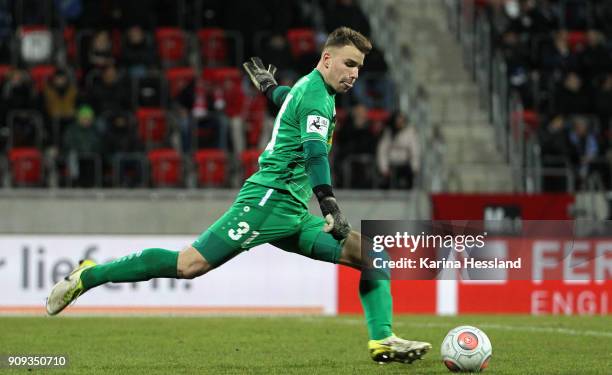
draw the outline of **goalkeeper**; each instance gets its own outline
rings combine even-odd
[[[292,88],[277,85],[274,75],[276,68],[271,65],[266,69],[259,58],[251,58],[244,67],[254,85],[280,108],[275,120],[271,138],[259,159],[259,170],[246,181],[232,206],[190,246],[180,252],[161,249],[147,249],[102,265],[96,265],[92,260],[85,260],[67,277],[54,286],[47,300],[47,312],[51,315],[57,314],[84,292],[108,282],[125,282],[144,281],[153,278],[194,278],[220,266],[238,254],[255,246],[265,243],[314,259],[362,269],[361,235],[353,230],[341,211],[333,193],[328,159],[335,123],[335,94],[348,92],[354,85],[366,54],[371,50],[371,43],[360,33],[342,26],[329,35],[316,68],[298,81]],[[373,280],[362,273],[358,289],[365,313],[370,340],[368,346],[372,359],[378,362],[396,361],[409,363],[423,356],[432,346],[428,343],[401,339],[392,333],[392,302],[389,277]],[[313,215],[308,212],[308,202],[314,194],[318,200],[323,217]]]

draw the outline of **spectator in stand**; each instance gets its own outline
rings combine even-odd
[[[292,69],[293,61],[290,47],[285,35],[278,33],[273,35],[264,41],[262,48],[262,59],[277,67],[278,67],[277,78],[281,84],[285,84],[288,82],[294,82],[298,76],[297,72]],[[292,86],[292,84],[288,84],[288,86]]]
[[[562,29],[555,32],[551,41],[542,45],[539,59],[541,63],[540,67],[547,72],[557,77],[569,71],[579,71],[579,59],[577,55],[571,51],[567,40],[568,36],[567,31]]]
[[[415,177],[419,173],[421,160],[419,136],[414,125],[411,124],[408,117],[404,114],[400,112],[394,112],[389,120],[388,125],[383,134],[377,146],[377,163],[379,172],[383,178],[383,187],[390,188],[412,189]]]
[[[119,177],[119,182],[122,187],[133,187],[142,183],[143,177],[143,165],[131,158],[117,159],[128,154],[132,154],[143,150],[143,146],[139,139],[136,127],[124,113],[119,113],[111,118],[104,134],[104,147],[105,165],[113,167],[117,165]]]
[[[598,117],[602,132],[604,149],[608,149],[612,145],[610,142],[612,136],[610,126],[610,121],[612,118],[612,73],[608,73],[597,85],[596,90],[595,88],[593,99],[596,113]]]
[[[147,70],[155,64],[155,59],[154,48],[147,40],[144,30],[138,25],[134,25],[127,30],[125,44],[123,47],[123,52],[121,62],[122,66],[127,69],[130,78],[141,78],[146,75]]]
[[[541,149],[541,157],[542,167],[544,168],[542,189],[546,192],[559,192],[567,190],[567,179],[563,175],[563,171],[568,167],[570,151],[569,141],[565,123],[565,116],[558,114],[551,117],[545,126],[540,127],[538,131],[539,142]]]
[[[91,187],[95,186],[101,176],[101,155],[103,144],[102,139],[94,126],[95,117],[93,109],[87,105],[83,105],[78,109],[76,122],[69,126],[64,135],[63,144],[64,148],[64,152],[67,158],[68,172],[70,180],[72,186],[85,187]]]
[[[364,105],[359,103],[353,106],[345,124],[338,130],[337,141],[337,151],[335,158],[336,174],[340,183],[344,186],[350,188],[372,188],[374,184],[374,178],[376,146],[379,136],[372,131],[372,124],[368,118],[368,108]]]
[[[226,104],[222,96],[214,96],[210,89],[201,78],[196,78],[184,87],[177,96],[174,103],[178,120],[181,142],[181,147],[184,153],[188,153],[194,148],[215,148],[228,149],[228,120],[223,111]]]
[[[579,56],[580,60],[581,74],[589,85],[597,78],[606,73],[612,65],[611,51],[605,46],[605,36],[599,30],[589,30],[587,33],[587,43],[584,49]]]
[[[573,117],[572,126],[569,134],[570,154],[570,158],[577,178],[578,186],[584,188],[587,178],[597,169],[596,160],[599,151],[599,147],[597,142],[597,138],[594,131],[585,117],[579,116]]]
[[[577,73],[572,71],[567,74],[564,79],[561,86],[555,93],[555,112],[565,114],[563,115],[574,114],[580,114],[589,113],[591,108],[587,89],[584,86],[583,80],[581,78]]]
[[[356,101],[364,104],[369,108],[379,108],[391,112],[395,109],[395,99],[396,97],[393,83],[388,76],[388,68],[382,52],[374,46],[366,59],[368,62],[360,72],[361,79],[357,81],[351,94],[355,96]]]
[[[1,114],[0,121],[5,122],[7,113],[11,110],[18,109],[37,109],[39,99],[36,94],[31,80],[29,74],[25,70],[15,67],[9,71],[2,87],[1,98],[2,99],[0,105],[2,109]]]
[[[73,122],[76,110],[78,91],[77,87],[72,81],[65,69],[57,69],[47,85],[45,87],[43,92],[46,114],[53,124],[53,137],[52,141],[58,146],[62,136],[64,128],[69,124]]]
[[[86,75],[93,70],[97,70],[101,71],[110,66],[113,66],[115,62],[112,51],[112,43],[110,33],[106,30],[101,30],[94,34],[91,40],[87,56]]]
[[[535,35],[541,33],[547,33],[553,30],[559,26],[559,21],[556,13],[553,9],[549,1],[539,2],[535,0],[518,0],[518,14],[510,21],[509,28],[520,35],[526,42]]]
[[[131,108],[130,88],[124,79],[122,80],[115,66],[111,65],[104,68],[101,75],[101,79],[96,79],[91,86],[89,96],[89,101],[92,105],[95,112],[100,114],[110,112],[117,113]]]
[[[502,34],[501,39],[501,50],[507,65],[508,80],[512,88],[518,92],[522,100],[524,106],[529,108],[533,106],[534,100],[532,96],[530,84],[531,74],[531,70],[529,46],[521,41],[518,33],[509,29]]]
[[[368,37],[370,36],[370,27],[368,19],[354,0],[336,0],[325,15],[325,23],[326,29],[330,32],[341,26],[346,26],[360,32],[364,35]]]

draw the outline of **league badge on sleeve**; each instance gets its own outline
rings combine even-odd
[[[317,115],[308,115],[307,118],[307,133],[317,133],[324,137],[327,137],[330,122],[327,118]]]

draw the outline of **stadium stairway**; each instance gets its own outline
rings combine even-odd
[[[437,166],[445,173],[443,190],[454,192],[506,192],[514,190],[511,167],[504,159],[496,145],[494,129],[485,110],[479,104],[477,85],[473,81],[464,65],[461,46],[449,30],[444,0],[386,0],[387,12],[393,14],[399,32],[394,35],[395,48],[409,47],[411,52],[412,74],[416,85],[424,87],[429,97],[429,119],[430,127],[439,125],[446,143],[443,161],[445,166]]]

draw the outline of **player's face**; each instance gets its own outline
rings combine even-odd
[[[359,71],[363,65],[364,61],[365,55],[354,46],[350,45],[351,46],[344,46],[339,48],[335,48],[329,51],[329,64],[328,83],[337,93],[344,93],[350,90],[353,86],[359,75]]]

